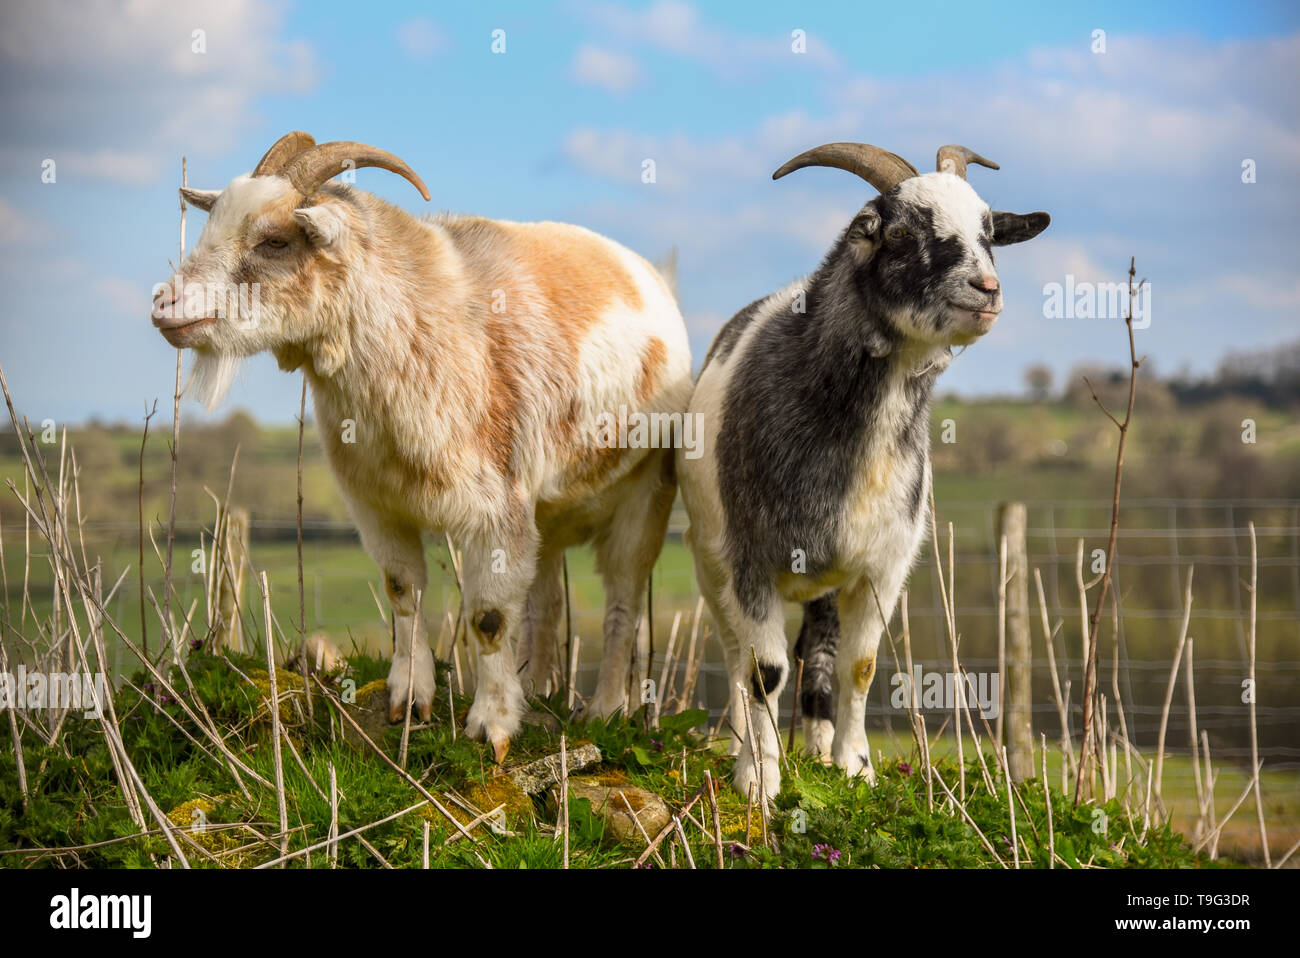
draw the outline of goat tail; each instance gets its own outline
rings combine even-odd
[[[666,284],[674,299],[678,299],[678,249],[674,244],[661,261],[657,261],[652,264]]]
[[[802,714],[808,719],[832,720],[832,684],[835,656],[840,636],[840,625],[837,608],[837,592],[832,592],[804,604],[804,615],[794,653],[804,661],[800,703]]]

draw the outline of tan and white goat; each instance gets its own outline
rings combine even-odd
[[[446,531],[462,548],[465,613],[478,661],[478,683],[466,731],[493,744],[499,762],[520,722],[524,698],[516,662],[516,640],[526,682],[541,692],[552,685],[562,607],[561,560],[566,547],[592,541],[605,587],[604,656],[588,713],[605,716],[620,707],[647,576],[662,544],[675,487],[671,449],[618,447],[602,440],[602,425],[622,411],[681,414],[692,389],[687,335],[671,289],[651,264],[613,241],[571,224],[506,222],[458,215],[417,218],[368,193],[329,180],[345,170],[374,165],[400,174],[430,198],[423,181],[397,156],[356,142],[316,143],[299,131],[281,138],[252,171],[220,191],[182,190],[187,201],[211,213],[202,235],[174,278],[156,288],[152,320],[170,344],[196,352],[192,385],[211,406],[221,400],[240,358],[270,349],[283,369],[305,371],[327,457],[366,549],[382,570],[394,616],[395,649],[388,682],[391,721],[405,715],[408,682],[416,715],[429,718],[435,671],[416,597],[427,587],[423,534]]]

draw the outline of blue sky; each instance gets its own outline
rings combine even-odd
[[[769,172],[796,153],[826,140],[861,139],[900,152],[925,171],[942,143],[962,142],[1002,163],[1001,172],[973,169],[970,181],[996,209],[1051,211],[1053,226],[1036,241],[998,253],[1007,309],[992,333],[953,362],[940,387],[970,395],[1021,392],[1024,366],[1046,362],[1060,378],[1080,362],[1122,361],[1127,347],[1114,321],[1045,318],[1043,287],[1056,281],[1119,281],[1132,253],[1152,283],[1152,321],[1139,340],[1158,370],[1211,371],[1225,350],[1267,347],[1300,336],[1300,9],[1294,4],[955,4],[592,2],[494,4],[136,3],[7,3],[0,15],[0,274],[8,305],[0,317],[0,359],[18,405],[32,420],[137,419],[148,400],[168,406],[175,355],[147,322],[149,291],[177,258],[177,187],[182,153],[194,187],[219,187],[251,167],[274,138],[291,129],[372,143],[403,156],[432,187],[432,205],[391,173],[361,170],[357,182],[418,213],[443,208],[504,218],[567,220],[602,231],[655,260],[678,247],[680,296],[698,363],[721,322],[748,302],[809,270],[872,190],[846,173],[810,169],[773,184]],[[250,360],[218,417],[239,405],[269,423],[293,419],[300,385],[265,356]],[[56,183],[41,182],[43,160],[56,161]],[[795,29],[806,31],[807,53],[790,50]],[[640,182],[645,158],[656,163],[656,183]],[[1241,164],[1254,159],[1257,182],[1242,183]],[[192,51],[193,30],[203,29],[206,52]],[[490,50],[497,29],[505,31],[505,54]],[[1105,30],[1106,52],[1093,52],[1095,30]],[[191,211],[191,243],[204,217]]]

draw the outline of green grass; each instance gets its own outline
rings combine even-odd
[[[935,491],[940,523],[955,522],[958,560],[991,555],[987,508],[1008,499],[1078,501],[1054,510],[1056,526],[1098,528],[1107,522],[1114,436],[1101,414],[1086,405],[940,401],[934,410]],[[906,742],[873,731],[881,779],[872,789],[796,757],[773,824],[780,852],[756,850],[728,858],[728,867],[828,865],[812,849],[829,845],[840,851],[837,866],[997,866],[973,830],[953,814],[931,810]],[[20,816],[13,752],[0,749],[0,849],[85,844],[134,834],[97,724],[73,717],[56,749],[24,736],[32,805]],[[235,440],[242,450],[232,503],[249,507],[255,519],[293,517],[297,429],[237,424],[183,431],[176,550],[174,611],[206,623],[201,574],[191,570],[195,522],[211,523],[212,505],[204,487],[223,494]],[[1268,464],[1269,487],[1258,492],[1204,485],[1218,455],[1197,444],[1212,434],[1212,412],[1141,416],[1129,447],[1125,491],[1135,496],[1291,495],[1284,460],[1300,449],[1300,427],[1280,412],[1258,410],[1260,446],[1248,452]],[[247,800],[227,773],[179,733],[161,711],[187,724],[176,705],[143,698],[122,685],[119,701],[127,747],[159,804],[185,818],[187,803],[211,800],[210,822],[266,822],[275,818],[275,797],[257,787]],[[70,437],[80,457],[85,517],[95,523],[87,545],[91,565],[101,559],[106,587],[128,572],[109,609],[130,637],[139,640],[136,509],[138,432],[80,430]],[[375,606],[369,585],[383,596],[379,573],[355,540],[309,537],[304,546],[306,629],[324,629],[353,659],[361,682],[387,674],[387,612]],[[695,790],[705,767],[727,782],[731,762],[684,731],[648,732],[634,721],[565,726],[571,741],[595,740],[607,756],[603,772],[660,793],[675,807]],[[373,756],[355,751],[332,735],[324,713],[313,723],[296,723],[291,731],[315,782],[323,786],[333,763],[343,795],[341,831],[389,815],[414,802],[416,794]],[[1058,793],[1052,802],[1067,861],[1109,865],[1199,865],[1173,831],[1158,830],[1138,849],[1111,808],[1107,834],[1098,836]],[[552,867],[561,853],[547,830],[556,810],[539,799],[511,819],[512,837],[484,832],[480,844],[450,843],[444,821],[434,818],[435,864]],[[250,765],[270,779],[271,757],[259,692],[219,662],[197,653],[192,664],[200,697]],[[492,786],[490,751],[451,734],[442,697],[431,726],[412,733],[411,766],[433,790],[471,791]],[[25,615],[23,523],[10,494],[1,503],[10,622],[29,639],[48,629],[52,572],[35,541]],[[1271,677],[1269,662],[1292,658],[1292,596],[1284,565],[1261,569],[1261,702],[1292,701],[1289,673]],[[1166,661],[1173,646],[1172,624],[1131,614],[1146,607],[1170,607],[1166,569],[1125,570],[1126,647],[1133,660]],[[670,536],[654,572],[655,626],[660,655],[675,613],[688,625],[698,598],[690,556],[679,540]],[[272,613],[289,642],[297,638],[297,546],[289,539],[253,539],[253,570],[270,575]],[[572,623],[588,664],[599,659],[603,595],[589,548],[568,552]],[[990,656],[992,620],[959,610],[991,605],[987,570],[958,567],[956,590],[963,659]],[[1273,847],[1288,847],[1300,833],[1300,778],[1293,771],[1265,769],[1263,785]],[[918,661],[945,661],[948,642],[940,624],[919,614],[932,590],[933,558],[925,554],[912,575],[912,640]],[[161,543],[169,495],[168,426],[155,424],[146,453],[145,517]],[[592,867],[626,865],[639,849],[613,846],[599,833],[599,823],[581,803],[571,809],[575,864]],[[305,443],[304,479],[308,520],[343,520],[341,501],[313,435]],[[329,809],[295,764],[286,756],[291,826],[307,826],[292,846],[323,837]],[[1002,856],[1009,825],[1005,795],[984,793],[970,742],[966,772],[970,813]],[[424,823],[414,814],[366,833],[393,865],[417,863]],[[433,635],[457,605],[455,584],[440,544],[428,547],[430,575],[425,607]],[[1174,754],[1166,759],[1165,797],[1176,828],[1192,828],[1195,802],[1189,760]],[[80,854],[81,864],[149,865],[166,844],[134,838]],[[1203,564],[1196,569],[1196,609],[1231,607],[1237,571]],[[1240,657],[1231,622],[1196,621],[1196,659]],[[1250,855],[1258,844],[1252,802],[1239,809],[1220,847]],[[257,655],[237,660],[245,671],[259,667],[263,621],[253,575],[244,593],[245,623]],[[530,726],[513,743],[511,762],[556,751],[556,735]],[[1216,797],[1221,816],[1247,783],[1243,769],[1222,763]],[[1024,837],[1044,827],[1046,803],[1039,784],[1026,784]],[[744,804],[728,790],[722,798],[727,843],[743,842]],[[951,741],[936,743],[940,773],[953,788],[959,777]],[[1198,688],[1200,706],[1238,698],[1236,683]],[[118,678],[135,665],[108,630],[110,670]],[[1138,702],[1160,701],[1165,676],[1153,673],[1133,694]],[[1125,511],[1124,530],[1161,526],[1164,514]],[[0,474],[24,489],[21,461],[0,450]],[[376,859],[351,840],[342,850],[346,864],[374,868]],[[1010,463],[982,453],[1000,434],[1022,458]],[[145,581],[161,596],[162,565],[146,545]],[[1077,625],[1068,609],[1060,641],[1066,650],[1078,647]],[[1285,556],[1288,542],[1261,536],[1261,558]],[[1125,554],[1136,558],[1167,545],[1128,540]],[[1039,447],[1056,439],[1069,444],[1068,458],[1057,461]],[[1069,606],[1073,566],[1042,570],[1059,577]],[[1219,417],[1234,445],[1240,414],[1229,408]],[[943,420],[956,422],[957,443],[940,444]],[[1059,782],[1059,753],[1049,747],[1049,781]],[[702,842],[693,852],[701,865],[713,861],[712,848]],[[1210,539],[1194,548],[1222,553],[1227,544]],[[1222,526],[1223,515],[1207,512],[1195,522]],[[158,621],[149,610],[151,647],[158,647]],[[1288,521],[1255,512],[1260,528]],[[268,858],[260,848],[243,856],[241,865]],[[25,855],[0,856],[0,866],[33,860]],[[383,745],[395,753],[397,731],[386,730]],[[41,446],[54,470],[57,446]],[[1030,553],[1045,552],[1044,541],[1030,541]],[[1041,864],[1041,842],[1027,854]]]
[[[688,729],[703,716],[667,717],[658,729],[646,729],[641,715],[564,726],[571,746],[593,741],[605,757],[598,773],[655,792],[677,809],[698,789],[707,768],[723,787],[719,801],[726,867],[996,867],[1012,859],[1006,791],[987,792],[974,761],[967,763],[966,810],[981,833],[937,800],[930,805],[923,775],[903,756],[884,759],[874,788],[811,760],[793,757],[770,823],[776,850],[763,845],[756,815],[747,840],[745,802],[728,787],[730,760]],[[149,867],[170,852],[162,837],[139,838],[124,805],[98,722],[73,717],[55,749],[26,736],[25,757],[30,793],[27,813],[21,815],[14,752],[0,752],[0,851],[107,844],[60,857],[33,850],[0,856],[4,866],[71,864],[99,867]],[[264,834],[274,832],[277,816],[274,792],[250,782],[251,798],[244,797],[228,771],[180,733],[161,713],[188,725],[178,705],[126,690],[115,699],[126,747],[154,799],[178,824],[208,823],[255,823]],[[425,820],[431,825],[431,867],[551,868],[561,865],[561,845],[553,838],[554,805],[542,797],[511,801],[506,834],[477,828],[477,842],[447,842],[453,827],[426,809],[365,832],[372,845],[395,867],[419,867]],[[384,818],[420,800],[417,792],[371,752],[345,743],[318,695],[314,722],[284,706],[289,732],[317,786],[327,791],[331,764],[339,782],[339,832]],[[1050,794],[1058,867],[1206,867],[1212,863],[1191,853],[1181,835],[1165,826],[1142,832],[1117,802],[1077,808],[1055,789]],[[479,808],[503,796],[488,747],[451,733],[444,675],[431,724],[411,732],[408,768],[435,795],[478,796]],[[189,661],[197,695],[238,754],[267,781],[275,780],[264,694],[217,659],[197,653]],[[574,799],[569,810],[573,867],[628,867],[644,845],[612,843],[587,802]],[[292,851],[327,837],[331,808],[285,751],[284,772]],[[1047,800],[1039,782],[1025,782],[1016,811],[1023,864],[1045,868],[1048,858]],[[558,734],[527,724],[511,745],[510,764],[557,752]],[[247,830],[190,832],[195,841],[215,854],[251,843]],[[688,823],[691,852],[698,867],[716,866],[713,839]],[[379,867],[376,858],[356,840],[343,840],[339,862],[346,867]],[[245,868],[275,858],[277,843],[270,841],[221,860]],[[357,657],[355,680],[360,683],[384,674],[386,662]],[[936,769],[951,790],[958,789],[958,769],[943,758]],[[383,729],[377,741],[395,756],[401,728]],[[255,677],[259,659],[236,659],[239,669]],[[561,715],[559,695],[534,704]],[[201,868],[216,864],[189,848],[190,863]],[[310,855],[311,867],[329,867],[323,850]]]

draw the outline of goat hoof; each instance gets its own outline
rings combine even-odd
[[[575,721],[585,722],[597,719],[608,719],[622,708],[622,702],[606,702],[598,698],[594,698],[575,713]]]
[[[423,723],[429,723],[432,714],[431,703],[417,700],[412,705],[411,710],[412,720]],[[390,703],[388,718],[390,724],[401,724],[405,722],[406,706],[404,702]]]
[[[420,643],[416,648],[417,657],[413,671],[408,657],[395,657],[391,666],[387,682],[389,701],[388,717],[391,724],[404,723],[407,706],[407,690],[410,689],[412,719],[427,722],[431,716],[436,681],[432,657],[426,644]]]
[[[521,712],[512,717],[496,704],[487,704],[485,700],[476,700],[469,711],[464,729],[466,737],[492,745],[495,762],[499,765],[504,762],[513,735],[518,729]]]
[[[842,769],[849,778],[861,778],[869,785],[873,787],[876,783],[876,776],[868,754],[854,752],[841,759],[837,759],[835,764]]]

